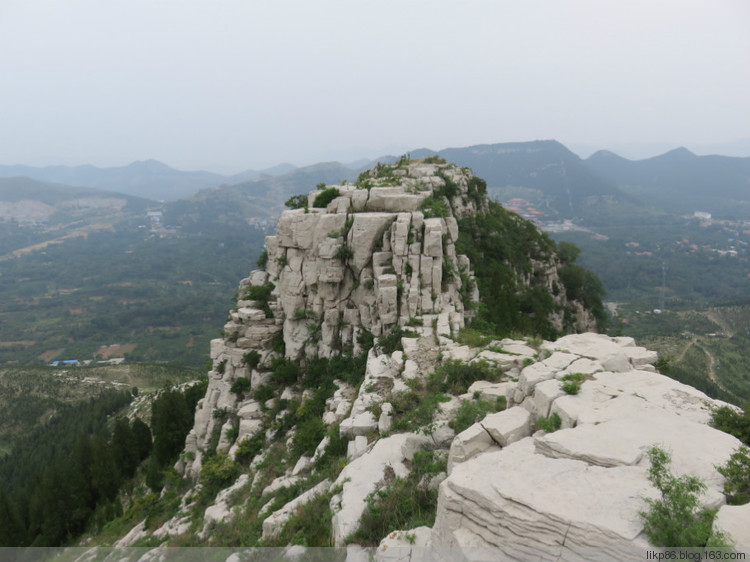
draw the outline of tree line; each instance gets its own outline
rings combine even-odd
[[[134,397],[129,391],[105,391],[101,396],[67,407],[22,444],[18,444],[10,454],[0,461],[0,546],[57,546],[71,544],[88,529],[100,529],[105,523],[122,514],[126,493],[141,472],[146,474],[146,482],[155,490],[161,489],[165,471],[176,459],[183,447],[185,438],[192,425],[195,405],[205,391],[205,384],[195,384],[184,390],[163,390],[151,405],[151,427],[137,417],[130,421],[122,414]]]

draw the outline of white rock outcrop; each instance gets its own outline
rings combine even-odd
[[[591,333],[565,337],[542,346],[554,354],[546,360],[525,368],[518,384],[530,417],[558,412],[566,429],[517,439],[505,447],[477,445],[466,455],[468,435],[483,437],[481,430],[487,427],[487,418],[455,438],[451,451],[452,463],[449,477],[441,484],[437,518],[431,539],[432,548],[460,550],[468,559],[480,559],[490,553],[510,559],[557,557],[576,558],[588,553],[593,558],[639,558],[648,546],[639,512],[647,507],[643,499],[659,494],[647,478],[649,448],[657,446],[671,452],[673,473],[696,475],[708,486],[701,503],[711,508],[724,504],[723,479],[715,467],[724,464],[740,443],[737,439],[709,426],[710,408],[719,404],[695,389],[653,372],[638,370],[639,362],[622,372],[594,371],[582,384],[578,394],[572,395],[553,391],[566,367],[583,359],[597,361],[616,356],[657,359],[629,342]],[[726,531],[736,533],[743,519],[724,506]],[[747,531],[742,531],[738,541],[747,541]],[[559,353],[575,356],[561,360]],[[494,417],[519,409],[513,408]]]

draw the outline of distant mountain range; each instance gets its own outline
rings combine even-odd
[[[698,156],[684,148],[679,148],[656,157],[637,161],[628,160],[608,151],[599,151],[588,158],[585,163],[591,170],[602,178],[615,184],[638,199],[655,207],[668,209],[673,212],[688,213],[700,210],[735,217],[750,217],[750,158],[718,156]]]
[[[86,165],[72,167],[66,166],[33,167],[20,165],[6,166],[0,165],[0,177],[9,177],[22,176],[40,181],[73,186],[88,187],[124,193],[134,196],[158,200],[175,200],[187,197],[202,189],[225,184],[236,184],[267,175],[272,176],[286,173],[295,168],[290,164],[281,164],[263,171],[248,170],[234,175],[223,175],[205,171],[183,171],[172,168],[156,160],[136,161],[126,166],[102,168]]]
[[[480,145],[436,151],[425,148],[410,152],[412,159],[438,154],[449,161],[472,168],[475,174],[485,179],[492,195],[502,200],[518,196],[537,206],[547,219],[564,218],[593,222],[606,221],[623,214],[640,213],[639,209],[653,208],[664,212],[691,213],[699,210],[736,219],[750,212],[750,158],[715,156],[697,156],[683,147],[646,160],[631,161],[610,152],[600,151],[583,160],[555,140]],[[298,168],[286,163],[261,171],[252,170],[229,176],[203,171],[183,172],[153,160],[112,168],[99,168],[92,166],[35,168],[24,166],[0,166],[0,177],[23,176],[44,182],[94,188],[145,198],[176,202],[171,207],[192,216],[194,221],[216,216],[217,205],[233,216],[262,218],[278,215],[289,195],[310,190],[318,182],[333,183],[354,180],[360,171],[373,165],[373,161],[344,164],[332,162]],[[377,161],[393,162],[396,156],[384,156]]]

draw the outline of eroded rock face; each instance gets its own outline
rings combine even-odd
[[[413,163],[399,186],[360,188],[352,186],[335,186],[341,194],[323,208],[312,208],[317,192],[309,194],[308,208],[285,211],[279,221],[275,235],[266,238],[267,260],[264,271],[256,270],[240,283],[237,306],[224,326],[225,338],[211,342],[211,357],[215,368],[209,373],[209,389],[196,410],[194,427],[186,442],[186,459],[177,464],[183,475],[199,476],[202,452],[220,431],[219,452],[236,453],[238,440],[230,442],[232,424],[212,415],[217,409],[233,413],[239,409],[238,396],[230,391],[237,378],[249,378],[253,389],[266,383],[271,361],[282,354],[290,360],[359,351],[359,336],[366,332],[378,337],[417,318],[422,323],[437,320],[440,332],[449,335],[462,328],[469,313],[464,303],[476,301],[477,294],[468,258],[456,254],[457,224],[454,216],[427,218],[418,210],[422,201],[433,193],[431,189],[445,183],[437,174],[445,168],[464,189],[472,174],[454,167]],[[362,434],[379,423],[363,410],[358,418],[347,420],[352,435]],[[257,422],[243,417],[239,430],[243,439],[253,437],[260,429]],[[333,412],[328,417],[340,420],[344,412]]]

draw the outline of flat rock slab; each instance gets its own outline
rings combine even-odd
[[[603,424],[580,426],[574,429],[564,429],[535,438],[536,452],[551,458],[565,458],[581,460],[589,464],[603,467],[626,466],[633,466],[639,463],[643,458],[646,444],[642,440],[634,439],[630,429],[643,431],[642,427],[633,428],[631,420],[619,420]],[[627,431],[627,435],[616,433],[623,430]],[[644,433],[641,437],[645,437],[649,433]]]
[[[746,505],[736,506],[725,505],[720,508],[714,521],[714,529],[721,531],[728,535],[733,542],[735,547],[745,550],[750,549],[750,504],[744,504]]]
[[[494,352],[489,350],[481,351],[472,362],[483,361],[494,364],[504,371],[515,365],[517,360],[517,356],[511,354]]]
[[[561,376],[565,374],[574,373],[581,373],[585,375],[590,375],[599,372],[604,371],[604,369],[600,362],[586,358],[579,358],[574,361],[565,369],[561,372]]]
[[[534,411],[537,416],[548,417],[550,414],[550,407],[554,400],[566,394],[561,388],[561,384],[559,380],[555,378],[538,383],[534,388],[533,401]]]
[[[602,334],[590,333],[565,336],[553,342],[547,342],[542,345],[542,348],[552,352],[557,351],[561,351],[593,359],[602,359],[622,352],[624,345],[613,338]]]
[[[591,547],[646,546],[638,511],[644,507],[642,497],[656,497],[656,491],[647,480],[645,468],[628,466],[605,468],[570,459],[552,459],[535,453],[532,439],[527,439],[499,451],[485,453],[457,466],[440,487],[439,509],[432,537],[434,545],[453,547],[460,545],[527,551],[532,557],[565,544],[568,549]]]
[[[487,430],[480,423],[476,423],[454,437],[451,445],[448,460],[448,473],[450,473],[455,465],[466,461],[491,447],[495,444]]]
[[[548,368],[556,370],[563,370],[576,360],[580,358],[576,355],[562,352],[554,352],[551,356],[543,360],[541,363]]]
[[[527,409],[520,407],[512,407],[512,408],[493,414],[487,415],[480,423],[487,431],[490,435],[500,446],[505,447],[531,434],[531,414]]]
[[[516,383],[512,382],[493,383],[488,381],[476,381],[468,388],[467,395],[472,396],[477,392],[479,392],[481,398],[486,400],[489,399],[495,399],[499,397],[507,397],[512,393],[516,386]]]

